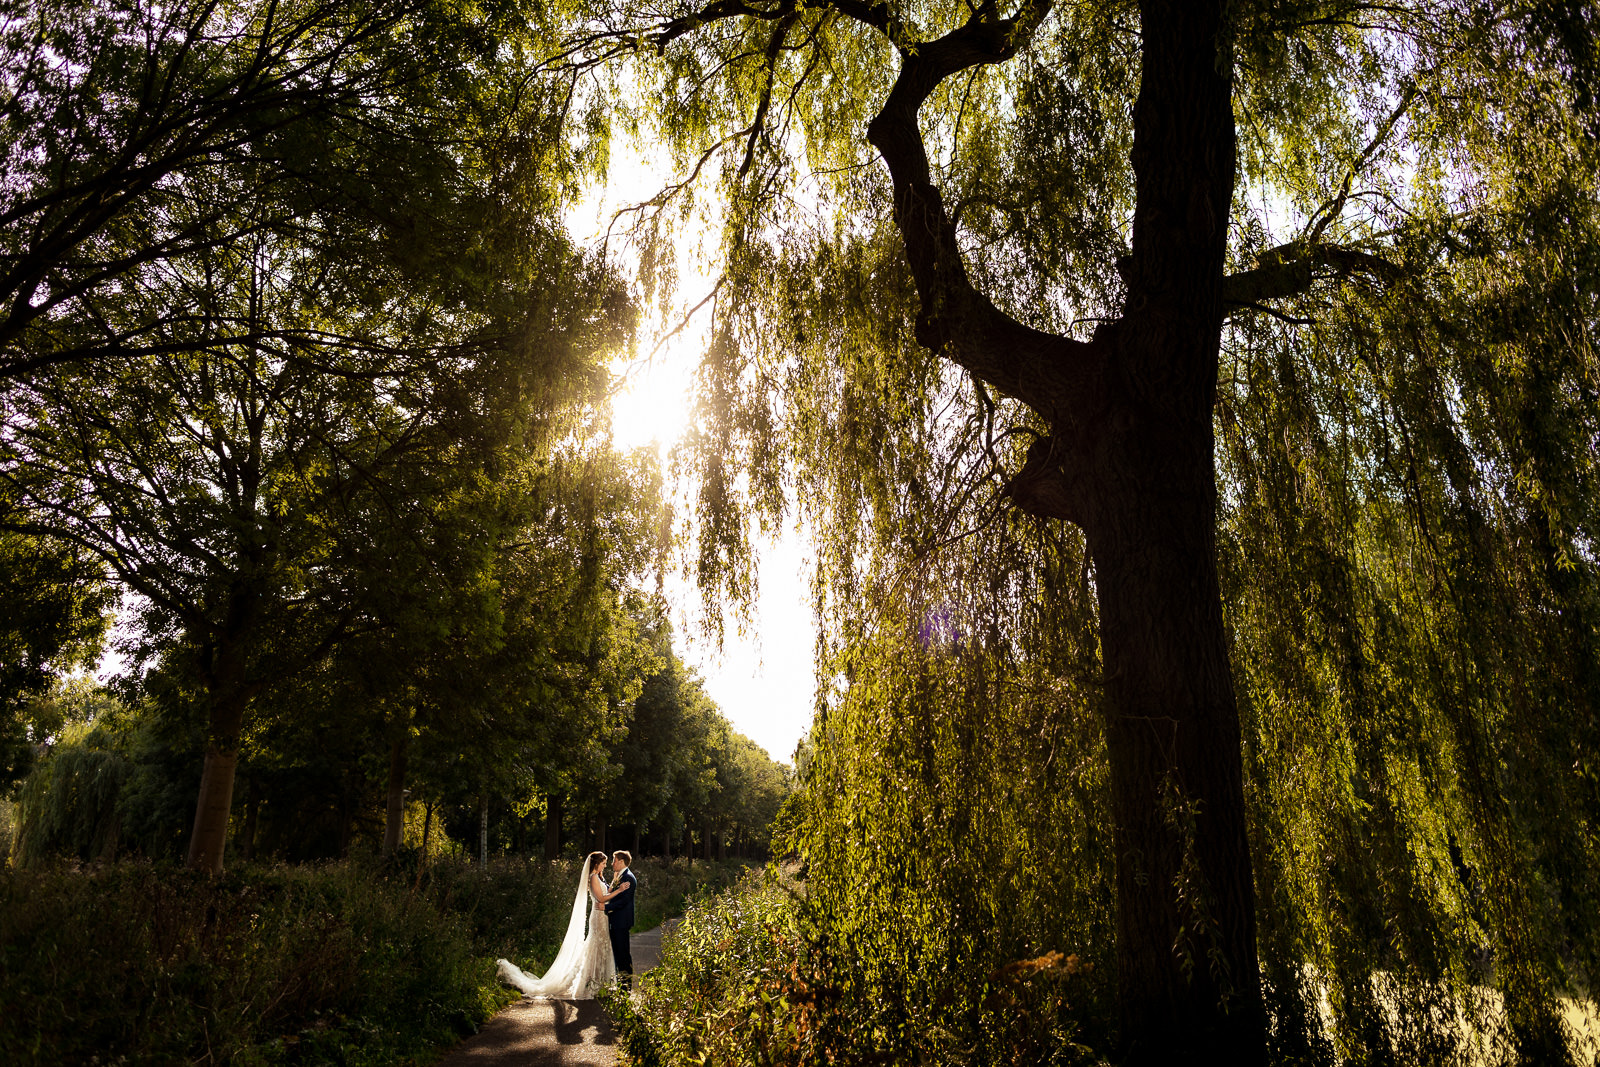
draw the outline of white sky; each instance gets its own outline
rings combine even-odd
[[[795,747],[811,726],[815,687],[813,657],[814,634],[808,587],[808,545],[800,533],[789,528],[778,539],[757,539],[759,595],[744,633],[732,616],[726,620],[721,651],[701,635],[700,597],[692,582],[680,574],[670,574],[664,588],[672,609],[678,653],[705,678],[706,689],[736,729],[758,743],[775,759],[791,762]],[[620,449],[655,446],[663,457],[685,432],[693,402],[690,390],[709,326],[709,305],[647,362],[620,361],[614,371],[627,374],[624,388],[613,398],[614,440]],[[588,245],[601,240],[616,208],[647,200],[671,180],[668,170],[645,159],[637,146],[618,144],[613,148],[610,182],[594,192],[567,216],[574,238]],[[684,312],[711,291],[715,276],[707,274],[691,226],[678,245],[678,310],[661,322],[647,322],[638,346],[641,357],[655,348],[655,338],[678,324]],[[614,233],[611,251],[626,264],[626,252]]]

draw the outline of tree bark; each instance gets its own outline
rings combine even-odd
[[[387,796],[387,814],[382,852],[384,856],[392,856],[400,846],[404,819],[405,785],[407,766],[407,738],[402,736],[394,741],[391,748]]]
[[[550,794],[547,799],[547,811],[545,825],[545,834],[544,857],[547,862],[560,858],[564,799],[563,794]]]
[[[222,871],[243,720],[247,696],[231,687],[213,695],[208,739],[187,860],[188,867],[218,875]]]
[[[1202,471],[1171,470],[1165,479],[1147,471],[1144,491],[1129,491],[1112,513],[1100,516],[1089,536],[1098,594],[1116,851],[1119,1004],[1125,1063],[1174,1063],[1212,1050],[1231,1063],[1258,1063],[1263,1023],[1256,966],[1254,901],[1243,809],[1239,727],[1218,593],[1213,525],[1214,490]],[[1148,420],[1128,420],[1154,437],[1160,433]]]
[[[1231,60],[1220,3],[1147,3],[1142,5],[1143,59],[1132,156],[1137,194],[1126,312],[1104,338],[1109,347],[1105,411],[1077,432],[1068,461],[1087,471],[1080,518],[1095,563],[1117,858],[1119,1011],[1125,1063],[1152,1064],[1192,1059],[1243,1065],[1265,1062],[1265,1026],[1256,960],[1254,894],[1245,823],[1240,732],[1216,571],[1213,409],[1223,309],[1223,272],[1234,172]]]

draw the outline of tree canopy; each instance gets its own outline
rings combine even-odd
[[[682,181],[639,210],[649,227],[671,225],[673,205],[716,204],[722,236],[698,435],[705,580],[736,590],[748,565],[747,518],[798,504],[819,534],[823,694],[801,837],[814,858],[814,896],[881,996],[878,1055],[941,1032],[959,1049],[986,1040],[985,1012],[944,988],[1045,946],[1089,953],[1117,986],[1116,1039],[1129,1063],[1183,1056],[1426,1056],[1460,1041],[1453,1004],[1476,1004],[1486,958],[1507,1014],[1491,1038],[1535,1060],[1568,1056],[1558,997],[1587,983],[1595,888],[1594,657],[1595,12],[1591,4],[956,4],[715,0],[676,8],[621,4],[586,22],[561,62],[646,86],[635,118],[675,146]],[[927,846],[888,860],[895,911],[855,874],[898,838]],[[1028,856],[1072,871],[1027,889]],[[901,938],[909,914],[927,933]]]
[[[786,775],[730,729],[678,659],[644,578],[664,552],[661,473],[605,449],[607,367],[649,307],[672,303],[675,234],[711,219],[717,281],[680,302],[709,314],[696,424],[677,459],[698,493],[684,548],[709,599],[750,594],[754,529],[800,517],[817,533],[818,715],[782,839],[807,860],[809,943],[851,992],[841,1056],[1072,1062],[1087,1043],[1128,1063],[1442,1061],[1479,1039],[1526,1063],[1571,1060],[1563,1007],[1599,975],[1600,589],[1596,562],[1598,13],[1588,1],[1533,2],[769,0],[581,5],[111,4],[85,1],[36,8],[0,27],[7,179],[0,191],[0,553],[41,614],[5,646],[18,695],[94,644],[111,582],[137,595],[148,716],[126,730],[82,728],[25,786],[69,852],[113,850],[105,815],[170,828],[172,768],[204,758],[189,861],[218,870],[233,809],[266,849],[306,793],[343,848],[384,782],[390,851],[416,791],[456,837],[520,842],[542,812],[549,855],[577,819],[603,840],[610,815],[664,844],[765,843]],[[639,275],[572,244],[560,216],[616,135],[661,143],[679,177],[612,227],[635,241]],[[1078,956],[1071,992],[1034,1017],[987,988],[1052,949]],[[126,796],[54,786],[99,775]]]

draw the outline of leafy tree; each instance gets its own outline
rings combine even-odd
[[[47,741],[40,746],[47,753],[30,772],[18,793],[19,820],[12,853],[19,862],[31,863],[62,855],[88,860],[112,858],[118,848],[121,829],[121,795],[133,769],[126,750],[131,719],[121,701],[87,678],[57,683],[51,692],[35,699],[28,711],[36,734]]]
[[[1442,735],[1405,720],[1407,743],[1461,768],[1467,802],[1449,817],[1457,842],[1480,836],[1513,901],[1552,875],[1578,914],[1593,879],[1592,846],[1558,872],[1496,768],[1515,751],[1544,818],[1584,826],[1596,808],[1585,774],[1539,777],[1532,766],[1560,767],[1569,742],[1526,724],[1571,721],[1557,707],[1587,707],[1593,545],[1576,489],[1587,478],[1592,300],[1594,14],[1587,6],[1303,3],[949,4],[714,2],[674,11],[623,3],[584,27],[566,58],[578,70],[639,54],[632,71],[691,178],[706,174],[726,193],[724,267],[704,373],[701,578],[738,590],[749,564],[737,471],[757,509],[780,511],[791,472],[824,534],[824,612],[840,637],[821,664],[841,685],[819,730],[819,787],[844,798],[810,838],[839,865],[851,855],[863,788],[898,827],[944,816],[939,785],[1011,748],[1049,765],[1057,750],[985,735],[1006,728],[1057,737],[1052,718],[1098,713],[1098,728],[1073,723],[1074,750],[1108,767],[1103,792],[1115,889],[1115,967],[1123,1057],[1132,1064],[1188,1057],[1259,1063],[1268,1039],[1257,946],[1265,945],[1277,1019],[1311,935],[1257,937],[1258,889],[1297,869],[1252,829],[1319,804],[1286,792],[1293,770],[1257,761],[1297,729],[1283,702],[1301,654],[1376,665],[1377,632],[1339,647],[1328,626],[1358,632],[1366,590],[1381,591],[1395,618],[1423,617],[1393,583],[1419,565],[1437,574],[1425,600],[1464,622],[1447,647],[1416,637],[1400,662],[1427,675]],[[1494,921],[1517,1043],[1546,1049],[1554,955],[1532,952],[1505,912]],[[1512,716],[1447,693],[1522,692],[1535,650],[1561,649],[1561,683],[1534,687],[1549,715]],[[1404,789],[1373,742],[1325,788],[1398,805]],[[1283,646],[1268,605],[1307,585],[1339,608]],[[1513,605],[1547,604],[1516,653],[1492,650],[1467,618],[1517,618]],[[1369,526],[1392,554],[1411,543],[1429,560],[1351,575]],[[1495,570],[1498,540],[1549,546],[1542,569],[1519,565],[1524,594]],[[1352,737],[1376,738],[1334,673],[1314,687]],[[1305,491],[1342,501],[1324,539],[1295,538]],[[863,725],[893,709],[933,719],[892,728],[923,747],[885,751]],[[1348,494],[1306,481],[1323,447],[1343,479],[1394,470]],[[875,792],[920,766],[924,815]],[[883,963],[886,989],[935,972],[938,954]],[[1368,825],[1402,859],[1421,814]],[[1362,896],[1343,891],[1292,906],[1335,917]],[[692,179],[640,208],[649,223],[697,189]],[[1445,955],[1414,957],[1419,990],[1444,968]],[[1349,996],[1379,965],[1370,956],[1347,966]],[[1512,359],[1517,372],[1473,352],[1491,340]],[[933,871],[946,903],[977,902]],[[1241,720],[1233,650],[1250,685]],[[1499,380],[1515,381],[1513,403],[1488,399]],[[1341,1018],[1363,1026],[1377,1016],[1355,1004]]]
[[[737,731],[732,735],[726,770],[718,773],[724,782],[723,824],[724,844],[737,855],[766,855],[770,853],[772,827],[780,809],[790,793],[790,780],[783,767],[775,761],[754,741]]]
[[[37,708],[29,709],[30,698],[43,698],[64,669],[92,664],[100,649],[114,593],[91,556],[49,537],[0,532],[0,601],[8,606],[0,627],[0,795],[29,773],[35,746],[49,738],[62,723],[42,720]]]
[[[79,112],[92,105],[138,125],[144,97],[185,86],[197,49],[206,71],[271,61],[275,80],[334,78],[337,90],[289,93],[219,153],[204,145],[161,171],[160,196],[130,197],[114,220],[93,213],[100,243],[128,229],[138,249],[164,248],[168,226],[185,235],[84,299],[21,299],[52,308],[47,333],[90,340],[39,342],[56,354],[123,345],[126,358],[93,362],[33,357],[10,387],[3,479],[32,512],[10,528],[34,535],[49,531],[103,562],[114,579],[143,598],[146,647],[188,670],[206,696],[211,733],[189,862],[219,870],[240,740],[249,704],[265,685],[318,661],[359,618],[362,588],[354,545],[428,479],[396,473],[408,467],[463,472],[482,465],[508,439],[546,440],[550,412],[605,380],[595,356],[626,326],[621,294],[597,265],[583,263],[550,226],[537,224],[561,178],[538,132],[560,105],[509,63],[518,10],[473,14],[421,8],[394,19],[313,6],[282,59],[275,43],[290,13],[254,8],[217,44],[204,31],[212,9],[187,9],[144,49],[146,21],[99,19],[97,33],[51,40],[41,53],[93,71],[96,55],[148,55],[160,65],[114,85],[66,80],[60,90],[76,102],[57,125],[96,172],[117,170],[121,142]],[[30,196],[49,200],[54,171],[25,171]],[[305,163],[309,185],[279,175]]]
[[[480,8],[471,16],[422,0],[377,4],[290,0],[263,5],[190,0],[157,6],[130,0],[51,0],[8,20],[0,34],[0,65],[7,73],[0,151],[9,178],[0,200],[0,379],[57,363],[93,357],[125,360],[188,349],[190,333],[208,322],[216,338],[240,345],[270,341],[291,354],[299,344],[359,342],[365,333],[352,323],[253,320],[244,315],[202,315],[163,279],[217,248],[285,229],[317,244],[341,243],[347,263],[389,261],[370,281],[382,286],[395,270],[427,271],[429,258],[481,263],[500,244],[521,242],[525,229],[480,227],[483,208],[535,216],[560,186],[561,165],[543,154],[537,127],[545,119],[537,85],[485,81],[485,62],[516,64],[517,50],[527,44],[529,8],[512,2]],[[460,164],[492,166],[504,197],[476,203],[480,218],[438,201]],[[499,125],[497,143],[466,149],[480,118]],[[362,271],[352,270],[338,280],[359,290]]]
[[[607,754],[607,744],[625,731],[630,708],[656,657],[638,622],[649,609],[637,586],[656,562],[656,534],[660,504],[658,477],[646,456],[621,457],[598,445],[582,454],[560,453],[509,490],[520,502],[502,540],[492,574],[500,599],[501,627],[493,642],[453,656],[423,688],[433,708],[416,719],[418,750],[431,765],[434,789],[453,779],[470,781],[479,792],[518,804],[597,788],[617,771]]]

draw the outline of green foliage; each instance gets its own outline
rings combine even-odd
[[[681,859],[665,860],[648,858],[634,861],[633,866],[640,875],[641,887],[637,893],[635,930],[648,930],[656,927],[669,918],[682,915],[692,902],[720,893],[746,877],[751,869],[747,862],[739,860],[692,862]]]
[[[0,794],[4,794],[29,771],[36,746],[52,736],[49,722],[41,722],[26,707],[28,698],[42,696],[62,671],[92,663],[107,627],[113,591],[103,580],[102,570],[85,552],[47,537],[33,536],[0,530],[0,602],[8,606],[0,625]],[[0,522],[15,512],[6,500],[0,500]]]
[[[26,780],[16,802],[22,814],[15,837],[14,854],[20,863],[36,862],[50,856],[72,856],[83,860],[115,856],[119,831],[118,802],[132,767],[122,754],[100,746],[93,739],[66,737]]]
[[[615,719],[635,673],[617,582],[654,542],[650,473],[619,462],[594,472],[595,406],[609,383],[605,363],[631,326],[628,294],[606,264],[573,248],[558,219],[576,167],[555,130],[570,109],[560,84],[537,76],[529,50],[542,32],[538,5],[366,5],[300,0],[271,7],[62,3],[5,26],[0,55],[12,93],[0,130],[0,152],[12,163],[0,233],[6,257],[0,363],[7,426],[0,452],[1,530],[62,540],[137,597],[129,644],[137,665],[157,660],[179,715],[197,709],[224,781],[258,696],[322,668],[344,640],[359,657],[387,644],[400,656],[443,647],[456,674],[435,670],[426,688],[499,713],[577,703],[574,714],[547,716],[589,739],[595,705]],[[403,715],[379,704],[375,669],[362,686],[381,752],[406,732]],[[558,651],[559,668],[530,676],[567,683],[558,695],[516,688],[534,649]],[[197,862],[219,863],[225,825],[196,819]],[[496,558],[517,542],[546,549],[526,581]],[[562,609],[540,617],[528,602],[550,591],[552,575],[570,576]],[[554,623],[520,635],[498,665],[508,616]],[[324,679],[309,680],[314,705],[355,702]],[[534,504],[540,479],[562,482],[553,504]],[[459,706],[446,709],[464,734],[484,725]],[[500,684],[501,692],[463,692],[462,678]],[[539,509],[579,511],[576,531]],[[578,475],[551,472],[558,444]]]
[[[916,584],[872,588],[884,611],[871,633],[842,633],[830,669],[837,687],[817,721],[788,840],[808,864],[807,909],[810,942],[828,952],[828,967],[853,975],[852,994],[836,1004],[870,1003],[875,1037],[865,1050],[895,1061],[923,1047],[924,1034],[940,1035],[934,1062],[995,1063],[1020,1055],[1073,1063],[1081,1044],[1109,1051],[1115,967],[1113,891],[1105,757],[1091,668],[1075,644],[1093,623],[1080,543],[1032,520],[993,526],[979,534],[972,555],[996,566],[985,586],[973,590],[963,579],[977,570],[966,552],[948,554]],[[993,976],[1051,953],[1083,963],[1062,1006],[1046,995],[1026,1019],[999,1009]]]
[[[792,900],[760,871],[752,872],[732,891],[703,898],[688,907],[684,919],[663,942],[662,963],[639,980],[640,1000],[637,1005],[610,1004],[632,1062],[636,1064],[731,1063],[767,1064],[800,1060],[789,1014],[795,1009],[774,990],[789,977],[800,947]]]
[[[1456,1009],[1478,1016],[1491,1055],[1530,1063],[1567,1061],[1561,998],[1594,989],[1600,808],[1593,763],[1600,655],[1595,500],[1597,262],[1594,5],[1289,2],[1231,4],[1216,63],[1232,65],[1239,165],[1226,268],[1238,275],[1297,264],[1303,284],[1286,298],[1235,303],[1223,332],[1215,408],[1219,565],[1241,713],[1263,976],[1282,1062],[1437,1062],[1466,1053]],[[1083,1042],[1110,1048],[1113,829],[1107,815],[1093,568],[1075,535],[1014,514],[1005,491],[1055,415],[1029,410],[917,345],[918,308],[893,222],[887,176],[863,137],[896,69],[893,53],[999,9],[932,1],[890,5],[712,5],[683,22],[625,3],[650,113],[696,179],[663,199],[726,196],[718,291],[697,429],[682,460],[701,474],[699,576],[710,590],[747,595],[751,516],[773,524],[795,500],[818,539],[820,705],[801,792],[785,813],[791,841],[809,863],[816,945],[852,945],[864,977],[858,996],[890,1019],[880,1051],[909,1060],[925,1051],[895,1027],[957,1035],[951,1050],[986,1040],[961,993],[1011,963],[1055,948],[1095,964],[1075,1005]],[[1080,337],[1122,316],[1133,204],[1132,123],[1143,58],[1137,5],[1057,4],[1015,58],[946,80],[920,110],[929,174],[957,222],[965,268],[984,296],[1028,326]],[[1173,946],[1188,968],[1209,965],[1203,922]]]
[[[916,1062],[1077,1064],[1096,1062],[1076,1039],[1080,1030],[1074,1000],[1081,994],[1084,966],[1077,958],[1051,954],[999,969],[967,987],[948,991],[975,1020],[976,1032],[959,1036],[922,1013],[911,1014],[888,1008],[863,959],[848,941],[830,938],[831,923],[819,904],[769,870],[753,873],[730,892],[696,902],[665,942],[661,966],[640,979],[640,1000],[629,1004],[616,997],[609,1005],[633,1064],[764,1064]]]
[[[121,1056],[132,1062],[168,1062],[208,1055],[226,1063],[424,1063],[436,1046],[469,1031],[503,999],[481,992],[492,980],[492,962],[475,952],[465,914],[349,865],[320,868],[248,868],[220,880],[141,863],[96,870],[0,870],[0,1054],[10,1063],[89,1062],[92,1056]]]
[[[793,787],[786,769],[746,736],[736,732],[706,693],[699,678],[678,659],[670,645],[671,631],[663,620],[652,635],[664,665],[647,677],[633,705],[627,732],[608,749],[615,777],[586,798],[595,811],[614,821],[653,828],[671,841],[686,827],[701,829],[741,856],[764,857],[771,853],[770,825]]]
[[[549,963],[565,930],[577,868],[573,863],[496,862],[488,867],[434,860],[418,876],[411,855],[380,871],[354,862],[296,867],[240,865],[214,880],[162,865],[127,863],[98,867],[0,868],[0,1055],[8,1063],[88,1062],[93,1055],[149,1064],[201,1057],[242,1064],[430,1063],[437,1048],[472,1032],[480,1022],[514,997],[495,981],[493,959],[511,957],[538,970]],[[744,869],[731,865],[665,865],[640,861],[639,928],[655,925],[688,895],[701,895],[731,885]]]

